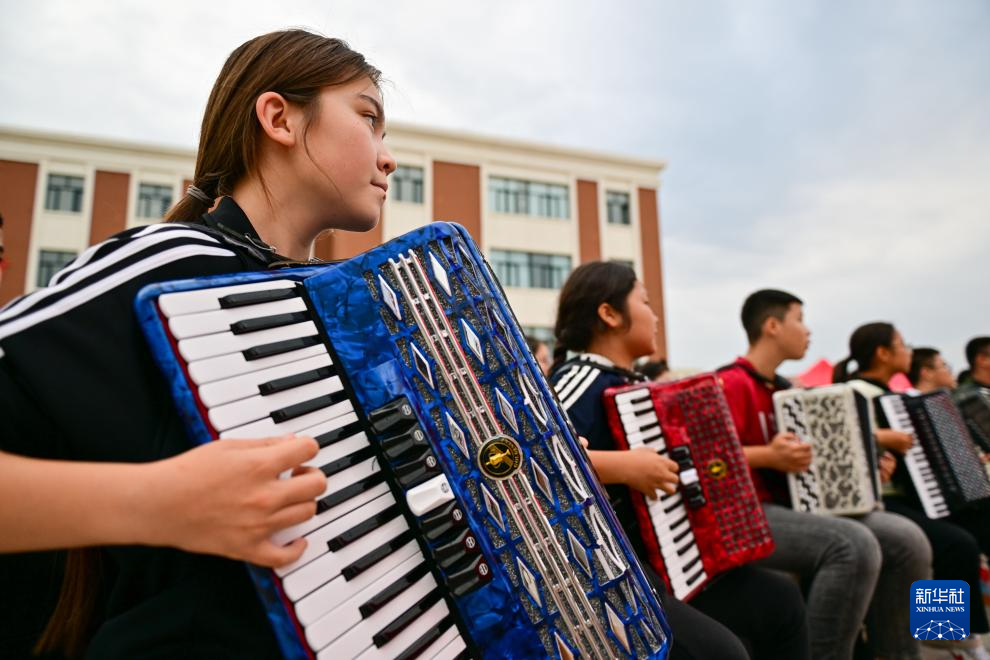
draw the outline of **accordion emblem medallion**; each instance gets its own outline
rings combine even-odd
[[[484,444],[479,451],[479,466],[484,473],[493,479],[504,479],[514,474],[520,468],[522,458],[521,450],[514,440],[506,436],[497,436]]]
[[[708,462],[706,469],[707,473],[714,479],[723,479],[728,473],[728,467],[726,462],[719,457]]]

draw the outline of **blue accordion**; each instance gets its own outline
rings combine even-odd
[[[341,264],[171,282],[146,287],[136,300],[137,313],[191,437],[200,444],[219,437],[246,438],[292,433],[315,437],[322,449],[312,462],[328,476],[314,519],[278,533],[278,541],[307,538],[307,550],[297,562],[274,570],[249,567],[286,658],[586,658],[665,658],[671,638],[661,607],[590,468],[570,426],[526,346],[521,331],[488,264],[463,227],[435,222]]]

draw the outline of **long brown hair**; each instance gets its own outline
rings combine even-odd
[[[256,171],[259,125],[255,112],[255,101],[263,92],[274,91],[303,108],[308,122],[317,114],[319,93],[324,87],[346,84],[365,76],[378,86],[382,74],[344,42],[300,29],[292,29],[267,34],[251,39],[232,52],[222,68],[209,97],[202,124],[193,184],[212,199],[228,194],[245,175]],[[67,553],[63,583],[56,608],[35,649],[35,653],[59,652],[70,658],[81,655],[98,623],[95,616],[96,596],[100,591],[102,550],[97,549],[74,549]],[[197,219],[212,206],[190,195],[184,195],[165,217],[169,222],[189,222]]]
[[[212,199],[230,194],[237,183],[246,175],[256,172],[259,124],[255,111],[255,102],[261,94],[272,90],[305,110],[307,121],[311,121],[318,110],[318,96],[324,87],[347,84],[365,76],[378,86],[381,72],[343,41],[297,29],[269,33],[250,40],[233,51],[225,63],[209,96],[201,128],[193,184]],[[191,195],[184,195],[165,217],[169,222],[188,222],[196,220],[212,206]]]

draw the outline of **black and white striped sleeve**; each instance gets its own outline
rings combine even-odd
[[[204,274],[215,274],[240,270],[241,262],[235,253],[212,236],[183,225],[157,224],[126,231],[89,248],[54,276],[48,286],[14,300],[0,311],[0,348],[10,338],[37,325],[71,313],[78,308],[113,295],[119,291],[136,291],[136,287],[152,282]]]

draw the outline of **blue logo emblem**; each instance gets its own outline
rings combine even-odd
[[[970,635],[970,587],[967,582],[959,580],[921,580],[913,583],[910,592],[910,604],[911,610],[910,623],[912,636],[919,640],[962,640]]]

